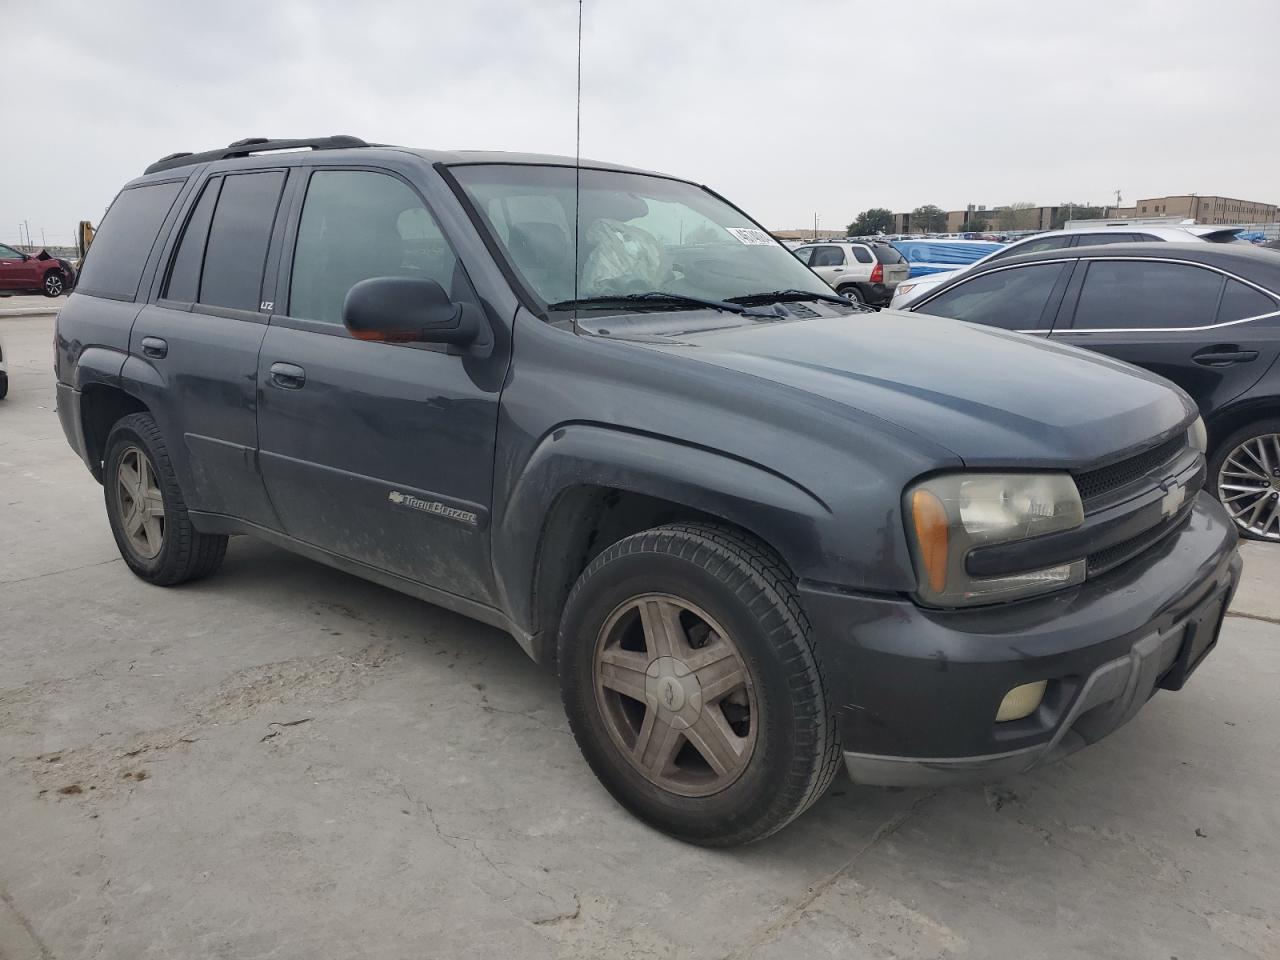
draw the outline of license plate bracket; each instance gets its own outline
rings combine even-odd
[[[1227,591],[1221,591],[1210,598],[1190,617],[1183,627],[1184,638],[1176,660],[1160,682],[1160,688],[1176,691],[1182,688],[1190,676],[1216,644],[1226,612]]]

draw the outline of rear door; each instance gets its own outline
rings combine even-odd
[[[1280,354],[1280,306],[1272,295],[1244,281],[1197,263],[1159,259],[1097,258],[1080,261],[1052,338],[1095,350],[1145,368],[1170,379],[1188,392],[1206,415],[1245,392],[1257,382]]]
[[[137,378],[148,380],[153,411],[171,448],[177,448],[176,463],[190,510],[240,518],[271,529],[280,529],[256,465],[256,376],[259,350],[266,332],[269,307],[261,296],[278,210],[287,178],[284,169],[216,174],[207,179],[186,212],[165,259],[156,302],[144,308],[133,326],[129,352],[151,369]]]
[[[309,171],[290,218],[291,253],[284,258],[276,313],[263,346],[258,374],[260,459],[267,488],[289,536],[327,551],[473,600],[493,601],[488,532],[499,394],[506,368],[506,349],[450,348],[440,344],[390,344],[354,339],[342,323],[342,303],[353,284],[374,276],[434,278],[455,300],[482,309],[467,275],[420,192],[393,172],[367,167],[330,168],[322,164]]]

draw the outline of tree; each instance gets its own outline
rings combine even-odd
[[[1052,219],[1052,228],[1057,229],[1062,228],[1068,220],[1099,219],[1106,217],[1106,207],[1066,202],[1061,204]]]
[[[961,225],[961,232],[984,232],[988,230],[990,226],[989,222],[983,217],[979,216],[972,216]]]
[[[1034,204],[1029,202],[1017,202],[1000,209],[997,213],[997,221],[1001,230],[1029,230],[1036,229],[1039,225],[1038,210]]]
[[[945,231],[947,219],[947,213],[932,203],[915,208],[910,215],[910,223],[912,231],[919,231],[928,233]]]
[[[894,232],[894,223],[895,219],[893,214],[888,208],[870,208],[860,213],[854,222],[847,227],[848,235],[853,236],[871,236],[880,233],[889,233]]]

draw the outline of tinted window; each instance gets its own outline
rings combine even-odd
[[[1235,280],[1228,279],[1217,314],[1217,322],[1223,322],[1248,318],[1257,316],[1275,311],[1278,307],[1273,299],[1254,288]]]
[[[187,303],[196,301],[199,288],[200,274],[209,227],[222,179],[216,178],[208,182],[203,189],[201,196],[189,218],[172,264],[164,295],[169,299]]]
[[[1108,232],[1110,233],[1084,234],[1079,235],[1077,246],[1092,246],[1119,243],[1126,243],[1135,241],[1135,236],[1129,233]]]
[[[22,260],[22,254],[17,251],[5,246],[0,245],[0,259],[9,260]]]
[[[1068,265],[1063,263],[1037,264],[994,271],[959,284],[917,308],[918,312],[942,316],[1014,330],[1029,330],[1039,328],[1041,315],[1057,280]]]
[[[1017,255],[1064,248],[1070,244],[1071,236],[1067,235],[1059,235],[1034,239],[1026,243],[1011,246],[989,258],[995,260]]]
[[[813,247],[802,247],[793,251],[796,257],[803,263],[807,265],[814,249]]]
[[[896,249],[886,244],[877,244],[872,248],[876,257],[881,264],[898,264],[907,262],[905,258]]]
[[[350,288],[359,281],[373,277],[390,276],[432,279],[457,296],[452,286],[457,263],[436,222],[415,192],[393,176],[363,171],[318,171],[311,176],[300,223],[294,257],[289,313],[294,316],[341,324],[343,303]]]
[[[838,247],[832,246],[820,246],[815,248],[809,264],[812,267],[839,266],[846,263],[843,251]]]
[[[856,246],[850,248],[856,260],[860,263],[869,263],[873,262],[873,257],[870,250],[864,247]]]
[[[199,290],[198,302],[209,305],[251,311],[259,307],[264,266],[277,204],[285,176],[283,171],[225,176],[210,227]]]
[[[1100,261],[1090,263],[1076,309],[1074,324],[1076,328],[1097,329],[1164,328],[1199,326],[1213,323],[1224,277],[1218,273],[1195,266],[1141,261]]]
[[[158,231],[182,186],[181,182],[174,181],[130,188],[121,192],[111,206],[96,234],[91,254],[86,257],[78,284],[83,292],[131,300],[136,298],[140,278]]]

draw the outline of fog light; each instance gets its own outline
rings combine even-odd
[[[1014,687],[1004,697],[997,711],[996,722],[1003,722],[1021,719],[1033,713],[1041,703],[1048,683],[1043,680]]]

